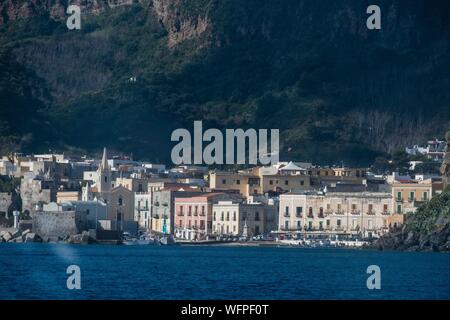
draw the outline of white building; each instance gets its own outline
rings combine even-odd
[[[139,192],[135,193],[135,208],[134,206],[135,213],[134,217],[136,222],[137,221],[140,229],[149,230],[151,226],[150,227],[151,219],[151,213],[152,195],[152,191],[148,192]]]

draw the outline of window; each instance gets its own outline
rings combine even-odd
[[[204,220],[200,220],[200,229],[203,229],[201,230],[205,229],[205,225]]]
[[[352,208],[351,206],[352,209],[352,212],[356,212],[356,204],[352,204]]]
[[[323,207],[320,207],[319,211],[319,215],[322,216],[323,216]]]
[[[89,216],[90,211],[88,208],[86,211],[87,216],[88,214]]]
[[[388,211],[388,206],[389,205],[385,204],[383,206],[383,212],[387,213]]]
[[[182,227],[182,220],[179,220],[179,226]]]
[[[341,219],[337,219],[337,227],[341,227]]]
[[[340,212],[341,212],[341,204],[338,204],[337,207],[337,211]]]
[[[313,215],[313,208],[311,207],[309,207],[309,211],[308,214],[311,218]]]
[[[400,201],[402,200],[402,193],[401,192],[397,192],[397,200]]]
[[[195,206],[194,209],[194,215],[197,216],[198,214],[198,206]]]
[[[226,184],[226,179],[222,179],[222,184]]]
[[[189,206],[188,209],[188,216],[191,216],[192,214],[192,206]]]
[[[402,206],[401,205],[397,205],[397,213],[402,213]]]
[[[289,228],[289,221],[285,221],[285,229],[288,230]]]
[[[204,216],[205,214],[205,206],[202,206],[201,209],[201,215]]]
[[[373,212],[373,206],[374,205],[370,204],[368,206],[368,212],[371,213]]]
[[[236,184],[239,185],[240,185],[240,180],[238,180],[240,179],[236,180]]]
[[[236,212],[233,212],[233,221],[236,221]]]
[[[287,180],[285,180],[285,185],[288,185],[289,183],[289,181]]]
[[[213,220],[216,221],[216,213],[214,210],[213,215]]]
[[[104,182],[107,183],[108,181],[108,180],[107,176],[104,176]]]
[[[415,200],[415,192],[411,191],[409,194],[409,201],[411,201]]]
[[[183,208],[185,207],[181,206],[180,207],[180,216],[183,216]]]
[[[269,180],[269,184],[272,185],[273,185],[273,180]]]
[[[257,210],[255,213],[255,221],[259,221],[260,220],[259,213]]]
[[[244,213],[243,211],[242,218],[243,221],[246,220],[247,216],[245,211]]]
[[[299,221],[301,220],[297,221],[297,229],[301,229],[301,221]]]
[[[118,200],[118,205],[121,206],[123,205],[123,201],[122,197],[119,197]]]
[[[229,213],[230,212],[227,212],[226,219],[226,221],[229,221],[230,216]]]
[[[287,205],[285,208],[285,215],[286,217],[289,216],[289,208]]]
[[[428,200],[428,192],[423,192],[423,200],[426,201]]]
[[[222,210],[221,215],[221,221],[224,221],[224,213]]]
[[[302,179],[300,182],[301,187],[302,186],[304,185],[304,181]]]
[[[301,216],[302,212],[302,207],[296,207],[296,214],[299,218]]]

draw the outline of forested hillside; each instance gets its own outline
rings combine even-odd
[[[281,128],[281,159],[294,159],[324,163],[371,164],[376,156],[434,137],[441,137],[450,127],[450,2],[443,0],[381,0],[377,2],[382,11],[382,29],[370,31],[366,27],[366,8],[372,1],[330,0],[262,1],[258,0],[230,1],[211,0],[71,1],[82,4],[82,27],[80,31],[66,29],[64,14],[68,1],[58,0],[8,1],[0,3],[0,151],[42,151],[50,149],[94,152],[104,145],[143,158],[162,161],[170,158],[170,132],[180,126],[191,128],[193,120],[204,120],[204,126],[223,128]],[[136,82],[129,82],[130,77],[136,77]]]

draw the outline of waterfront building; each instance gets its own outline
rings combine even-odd
[[[262,203],[245,203],[233,201],[220,201],[213,205],[212,230],[214,235],[223,236],[247,236],[249,237],[262,234],[266,234],[272,231],[276,231],[278,224],[278,211],[276,206]]]
[[[134,207],[135,211],[135,215],[134,219],[138,222],[139,228],[147,232],[151,227],[150,222],[151,224],[151,208],[153,191],[149,192],[139,192],[135,193],[135,203]]]
[[[191,188],[186,186],[182,187],[178,186],[165,186],[164,188],[156,191],[152,191],[153,195],[152,196],[151,219],[150,225],[153,232],[164,234],[174,234],[175,226],[175,198],[189,197],[201,194],[201,190],[197,188]]]
[[[175,197],[175,237],[192,240],[203,240],[212,234],[212,218],[213,204],[226,199],[240,199],[240,197],[232,194],[220,193],[205,193],[187,197]]]
[[[392,197],[390,193],[370,192],[356,192],[352,193],[344,192],[325,193],[321,192],[291,192],[280,196],[279,211],[279,230],[285,232],[323,232],[346,233],[361,234],[368,236],[378,235],[387,231],[389,226],[388,219],[391,215]]]
[[[433,183],[431,179],[419,181],[413,180],[396,181],[392,183],[392,195],[393,199],[392,206],[392,211],[397,214],[414,213],[417,209],[420,206],[431,199],[433,195]]]

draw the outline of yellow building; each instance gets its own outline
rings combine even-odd
[[[429,201],[433,195],[432,190],[432,183],[431,179],[422,181],[402,182],[394,182],[392,185],[393,207],[393,212],[399,214],[411,213],[415,212],[418,207],[425,202]]]
[[[257,194],[264,194],[270,191],[276,192],[294,190],[305,190],[310,188],[310,177],[307,175],[290,175],[280,174],[260,175],[245,173],[219,172],[211,172],[209,178],[210,188],[214,190],[237,190],[242,196],[246,197]]]
[[[76,201],[80,200],[80,196],[78,191],[58,191],[56,196],[57,198],[57,203],[62,203]]]

